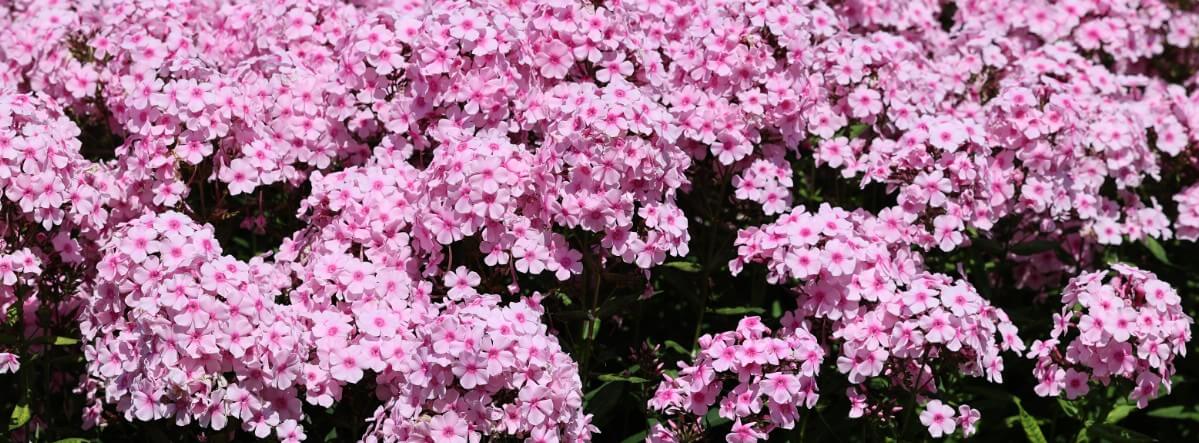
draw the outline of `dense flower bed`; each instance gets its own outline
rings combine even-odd
[[[534,442],[624,439],[751,442],[786,433],[803,440],[815,415],[830,435],[851,428],[899,439],[973,435],[986,426],[1041,436],[1033,411],[1070,416],[1054,438],[1134,432],[1114,425],[1136,408],[1192,382],[1182,360],[1188,350],[1199,270],[1188,258],[1199,235],[1199,52],[1199,15],[1188,1],[1144,0],[812,0],[435,1],[0,0],[0,382],[12,440],[147,434],[152,439],[454,441],[507,437]]]

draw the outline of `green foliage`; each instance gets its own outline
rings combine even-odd
[[[1013,401],[1017,407],[1019,414],[1018,416],[1020,425],[1023,430],[1025,435],[1030,443],[1046,443],[1047,441],[1041,429],[1037,419],[1035,418],[1025,410],[1019,397],[1013,397]]]

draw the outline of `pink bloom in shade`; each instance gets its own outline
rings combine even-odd
[[[715,370],[720,371],[726,371],[736,366],[737,362],[737,346],[729,346],[722,340],[713,340],[711,347],[705,350],[706,354],[713,359],[712,365]]]
[[[226,167],[221,169],[220,176],[221,180],[227,182],[230,194],[234,195],[251,192],[258,184],[259,175],[257,170],[252,167],[246,160],[240,159],[235,159]]]
[[[848,417],[853,418],[858,418],[863,416],[867,406],[867,399],[865,395],[860,392],[857,388],[852,387],[847,388],[846,395],[850,403],[850,409]]]
[[[481,29],[487,21],[476,11],[471,9],[467,9],[456,12],[450,16],[450,33],[453,37],[468,41],[474,41],[479,38]]]
[[[276,429],[276,433],[281,443],[295,443],[304,441],[307,437],[303,430],[303,427],[294,420],[289,419],[280,424]]]
[[[779,373],[768,373],[762,383],[762,393],[771,397],[775,402],[784,403],[790,401],[793,392],[797,392],[799,387],[799,381],[793,374]]]
[[[565,77],[574,61],[569,47],[561,41],[555,40],[545,45],[541,49],[535,56],[535,62],[540,68],[541,74],[547,77],[560,79]]]
[[[1157,280],[1152,280],[1144,284],[1145,298],[1147,303],[1160,310],[1164,310],[1168,305],[1176,305],[1181,301],[1177,291],[1164,282]]]
[[[939,207],[944,206],[947,201],[947,194],[953,189],[950,180],[944,177],[944,173],[940,170],[936,170],[931,172],[922,172],[913,180],[912,185],[918,194],[933,207]]]
[[[822,255],[822,261],[829,273],[834,276],[841,275],[849,275],[853,273],[857,263],[855,255],[851,246],[839,240],[835,239],[826,243]]]
[[[478,274],[464,267],[458,267],[458,269],[454,269],[453,273],[447,273],[442,281],[445,283],[447,294],[454,300],[461,300],[475,294],[475,288],[482,279]]]
[[[634,70],[634,65],[630,62],[626,60],[624,54],[617,53],[610,56],[598,66],[600,67],[596,74],[596,80],[603,82],[610,82],[614,76],[626,77],[632,74]]]
[[[1050,367],[1043,370],[1037,369],[1036,374],[1039,383],[1034,387],[1034,392],[1040,396],[1055,396],[1060,394],[1063,383],[1065,372],[1059,368],[1055,367]]]
[[[457,363],[453,369],[453,373],[459,377],[459,382],[464,389],[472,389],[476,387],[487,383],[489,374],[487,366],[484,362],[472,360]]]
[[[1132,330],[1135,326],[1137,317],[1137,310],[1130,308],[1124,308],[1122,309],[1115,309],[1109,312],[1104,323],[1104,329],[1111,334],[1112,338],[1119,342],[1127,342],[1132,334]]]
[[[765,434],[755,429],[753,423],[747,424],[743,424],[740,418],[737,418],[726,437],[726,443],[753,443],[765,438]]]
[[[394,321],[395,314],[387,310],[376,308],[365,308],[358,312],[357,326],[360,331],[368,335],[378,337],[390,337],[395,335],[395,329],[397,325]]]
[[[956,421],[954,420],[955,412],[952,408],[944,404],[939,400],[933,400],[926,404],[925,410],[920,415],[920,420],[928,429],[933,438],[938,438],[952,434],[956,427]]]
[[[553,255],[554,260],[551,264],[551,266],[546,268],[554,271],[556,278],[561,281],[565,281],[569,279],[572,274],[581,274],[583,270],[582,257],[582,252],[566,247],[555,248]]]
[[[454,411],[450,411],[435,417],[428,422],[428,433],[430,438],[434,441],[452,443],[466,443],[469,431],[469,424],[461,418]]]
[[[929,143],[935,147],[942,150],[951,152],[956,151],[968,137],[962,124],[954,120],[946,120],[932,127],[930,131],[929,139]]]
[[[131,259],[139,263],[145,260],[148,254],[157,252],[160,244],[156,239],[156,234],[153,230],[140,227],[136,227],[129,229],[123,244],[124,248],[128,253]]]
[[[940,296],[930,289],[917,286],[907,291],[903,295],[903,301],[913,313],[921,313],[928,309],[934,308],[940,306]]]
[[[818,158],[830,166],[836,168],[841,167],[849,159],[853,157],[854,153],[849,143],[849,140],[844,137],[837,137],[825,141],[820,144],[818,154]]]
[[[346,286],[346,292],[353,294],[361,294],[369,290],[374,289],[377,283],[374,266],[365,262],[349,262],[346,267],[339,277],[339,281]]]
[[[925,336],[928,341],[934,343],[945,343],[955,339],[957,335],[956,331],[947,312],[939,308],[935,309],[921,321],[921,326],[926,332]]]
[[[4,352],[0,352],[0,374],[9,373],[15,373],[19,370],[20,366],[19,358],[16,354]]]
[[[155,396],[140,390],[132,392],[132,400],[129,410],[125,412],[128,419],[131,416],[143,421],[150,421],[160,417],[160,405]]]
[[[791,273],[798,278],[803,278],[818,274],[822,267],[822,259],[817,251],[809,248],[800,248],[792,250],[788,256],[787,262],[791,269]]]
[[[330,374],[333,378],[350,383],[356,383],[362,378],[363,374],[362,368],[364,361],[364,356],[357,356],[357,347],[351,346],[339,349],[332,354],[332,360],[330,364]]]
[[[859,349],[855,358],[856,363],[853,371],[863,377],[868,377],[880,374],[886,362],[889,353],[883,349],[873,349],[875,350]]]
[[[1149,401],[1157,396],[1162,378],[1150,372],[1142,372],[1137,378],[1135,387],[1129,397],[1132,400],[1136,402],[1138,408],[1143,408],[1147,407]]]
[[[959,405],[958,410],[959,416],[958,423],[962,429],[963,437],[969,437],[973,435],[977,432],[977,424],[981,417],[981,415],[979,411],[967,405]]]
[[[964,238],[962,231],[963,227],[962,220],[955,216],[946,214],[938,216],[934,219],[934,229],[933,236],[939,247],[943,251],[950,251],[963,242]]]
[[[883,105],[880,94],[876,91],[870,88],[863,86],[859,86],[847,98],[851,113],[854,117],[863,118],[878,114],[882,111]]]
[[[1089,380],[1087,374],[1083,372],[1079,372],[1072,369],[1067,369],[1065,375],[1064,382],[1066,395],[1068,399],[1072,400],[1089,393]]]
[[[16,265],[9,256],[0,256],[0,283],[6,286],[11,286],[15,285],[18,279],[17,272],[17,267]]]

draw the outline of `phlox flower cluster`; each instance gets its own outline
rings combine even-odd
[[[712,406],[719,407],[719,415],[735,422],[726,440],[736,443],[758,441],[775,428],[792,429],[800,415],[799,408],[813,408],[819,398],[815,381],[826,353],[813,335],[800,328],[784,327],[772,333],[757,316],[741,319],[736,330],[700,337],[696,360],[689,364],[681,362],[677,376],[666,375],[649,402],[649,407],[675,417],[669,424],[656,426],[646,441],[665,442],[677,441],[695,431]]]
[[[232,419],[239,419],[242,426],[262,437],[294,427],[302,419],[299,389],[304,384],[313,337],[301,323],[297,307],[276,303],[290,282],[287,274],[258,258],[248,263],[224,255],[209,226],[200,226],[181,213],[167,212],[143,216],[124,224],[119,233],[102,246],[105,253],[97,266],[97,280],[81,319],[89,376],[81,387],[95,398],[84,414],[88,424],[102,424],[104,404],[111,404],[129,420],[151,420],[168,418],[181,425],[196,423],[219,431]]]
[[[729,265],[736,272],[746,262],[763,262],[773,281],[796,282],[798,309],[785,315],[782,322],[794,328],[825,331],[824,339],[838,342],[841,355],[836,360],[837,368],[853,386],[847,393],[852,403],[850,417],[873,416],[888,418],[902,408],[894,392],[875,392],[864,382],[874,377],[888,377],[891,390],[923,395],[937,393],[933,371],[952,369],[963,375],[982,377],[1001,384],[1003,365],[1001,350],[1023,351],[1024,345],[1005,312],[991,305],[969,283],[922,270],[921,257],[910,249],[913,228],[887,210],[877,217],[863,211],[849,212],[823,204],[814,214],[798,206],[772,224],[744,229],[737,239],[738,255]]]
[[[499,297],[474,292],[479,277],[464,270],[446,275],[445,284],[453,295],[432,300],[431,283],[410,281],[398,270],[380,284],[362,282],[365,265],[323,270],[336,300],[324,299],[303,287],[284,294],[291,281],[284,264],[275,265],[256,258],[247,263],[225,256],[208,226],[198,226],[182,214],[171,212],[138,218],[126,224],[120,241],[106,245],[95,291],[82,321],[90,376],[84,387],[91,390],[103,389],[87,412],[89,420],[100,420],[103,404],[112,404],[130,420],[172,419],[179,425],[192,423],[218,430],[238,418],[242,427],[260,437],[276,434],[281,440],[303,440],[301,402],[328,407],[341,398],[344,387],[373,374],[378,396],[388,404],[380,408],[370,437],[385,441],[415,438],[476,439],[483,434],[539,435],[576,441],[589,435],[588,417],[581,414],[581,384],[574,364],[539,320],[541,311],[534,298],[501,307]]]
[[[502,307],[498,295],[481,294],[462,304],[451,304],[427,325],[412,325],[417,333],[412,338],[400,338],[385,362],[367,362],[377,366],[385,365],[377,379],[381,389],[389,391],[386,403],[377,410],[370,429],[364,437],[366,442],[422,441],[469,442],[486,435],[512,435],[536,442],[585,441],[594,430],[590,416],[582,413],[582,386],[576,365],[539,320],[542,310],[534,296]],[[367,338],[358,346],[369,347],[378,346],[377,342]]]
[[[28,286],[37,281],[42,271],[41,266],[41,260],[28,249],[23,249],[7,254],[0,255],[0,322],[10,324],[19,321],[28,324],[32,323],[38,304],[37,295],[31,295],[24,299],[19,298],[15,291],[18,284]],[[20,355],[0,350],[0,374],[17,372],[21,366]],[[19,319],[10,317],[18,311],[22,311]],[[36,329],[30,328],[30,332]]]
[[[1178,203],[1178,216],[1175,222],[1176,235],[1180,239],[1191,241],[1199,240],[1199,184],[1193,185],[1174,196],[1174,200]]]
[[[120,175],[130,188],[144,190],[156,206],[172,207],[190,194],[196,170],[209,167],[232,196],[275,184],[300,185],[313,172],[361,162],[377,154],[391,167],[407,160],[425,170],[431,188],[440,187],[451,195],[421,202],[429,206],[413,215],[437,214],[417,229],[444,245],[476,233],[485,219],[492,222],[490,246],[500,234],[494,226],[521,224],[512,217],[533,219],[536,234],[555,224],[607,233],[614,253],[645,268],[686,252],[686,221],[672,200],[692,159],[675,143],[683,130],[655,91],[631,83],[632,63],[617,55],[632,51],[607,12],[555,4],[562,17],[497,4],[478,9],[458,2],[414,3],[398,8],[360,8],[328,1],[280,2],[266,9],[248,1],[217,9],[200,2],[164,8],[154,2],[44,10],[20,22],[9,37],[21,49],[6,66],[34,71],[38,90],[60,97],[63,105],[116,122],[111,129],[129,141],[118,149]],[[562,256],[577,255],[559,241],[538,240],[519,251],[530,255],[527,265],[537,273]],[[576,55],[601,67],[592,77],[575,66]],[[643,212],[648,229],[638,232],[632,224]],[[89,28],[90,40],[68,31],[75,27]],[[566,270],[550,269],[562,278],[580,270],[568,265]],[[541,147],[534,155],[526,147],[534,142]],[[55,57],[22,56],[51,51]],[[508,154],[496,151],[499,139]],[[459,185],[482,184],[473,191]],[[533,185],[541,194],[525,195]]]
[[[1186,355],[1186,344],[1191,338],[1190,326],[1194,321],[1182,309],[1177,291],[1151,273],[1129,265],[1117,264],[1109,271],[1087,272],[1073,279],[1062,292],[1063,310],[1053,316],[1053,328],[1048,339],[1034,341],[1028,353],[1028,357],[1037,359],[1034,374],[1037,378],[1036,394],[1044,396],[1064,396],[1074,399],[1087,394],[1094,382],[1107,385],[1121,380],[1133,385],[1129,397],[1140,408],[1146,407],[1149,401],[1170,390],[1175,372],[1174,358]]]
[[[56,253],[63,255],[64,262],[82,262],[80,245],[68,234],[73,227],[92,237],[105,226],[109,212],[105,204],[119,192],[111,179],[81,155],[80,130],[68,116],[52,106],[52,102],[36,95],[12,93],[0,87],[0,184],[3,188],[4,206],[45,230],[57,233],[52,241]]]
[[[1080,220],[1089,240],[1108,245],[1148,237],[1167,239],[1173,236],[1161,202],[1141,199],[1135,192],[1145,181],[1160,179],[1164,162],[1174,161],[1196,136],[1196,94],[1134,69],[1110,69],[1088,51],[1099,50],[1128,63],[1160,53],[1165,44],[1188,47],[1198,31],[1195,14],[1171,10],[1164,1],[1110,4],[985,1],[961,3],[947,31],[930,16],[939,7],[931,2],[887,2],[846,15],[819,3],[802,3],[788,12],[766,8],[765,23],[773,33],[796,23],[794,32],[781,32],[780,42],[804,58],[785,66],[798,79],[789,92],[772,78],[765,83],[765,100],[753,89],[736,96],[747,117],[777,131],[781,139],[778,146],[766,130],[755,161],[740,163],[736,197],[760,203],[767,216],[786,211],[792,181],[773,178],[790,173],[784,159],[791,146],[808,146],[817,164],[829,166],[866,183],[880,183],[896,192],[901,217],[922,226],[931,236],[915,238],[921,246],[949,251],[964,243],[967,228],[988,230],[1005,217],[1017,216],[1033,229],[1053,231],[1058,223]],[[886,32],[858,33],[850,30],[865,23],[888,24],[900,29],[920,29],[920,38]],[[1118,199],[1103,197],[1099,191],[1104,182],[1115,182]],[[1103,23],[1122,23],[1118,30]]]
[[[5,337],[33,342],[53,332],[38,323],[39,311],[44,304],[53,320],[71,323],[68,314],[79,302],[71,298],[71,291],[80,284],[75,270],[86,267],[93,239],[100,235],[109,220],[110,209],[108,205],[119,193],[112,176],[81,155],[80,130],[69,117],[43,97],[33,94],[17,93],[0,86],[0,213],[4,219],[0,223],[0,324],[18,327],[18,331]],[[15,342],[0,344],[0,373],[16,373],[22,362]],[[32,345],[38,349],[44,349],[44,345]]]
[[[697,354],[661,383],[649,407],[671,418],[649,434],[652,441],[689,439],[710,407],[733,422],[728,442],[759,441],[775,428],[787,428],[819,398],[815,380],[822,363],[846,377],[852,417],[895,418],[904,394],[919,397],[920,419],[933,437],[974,433],[979,411],[937,399],[936,370],[1002,382],[1002,351],[1025,351],[1012,321],[968,282],[927,269],[925,259],[1001,233],[1020,243],[1052,242],[1062,250],[1010,256],[1019,286],[1044,290],[1093,267],[1102,248],[1147,239],[1199,239],[1199,185],[1186,183],[1199,136],[1199,76],[1174,74],[1154,61],[1196,45],[1199,15],[1164,0],[846,0],[653,0],[621,1],[309,0],[0,1],[0,323],[28,336],[51,333],[34,316],[43,303],[57,320],[78,321],[87,371],[77,384],[88,401],[85,422],[165,420],[217,430],[236,425],[258,437],[305,441],[304,406],[335,407],[355,384],[371,387],[377,403],[365,441],[475,441],[504,435],[537,442],[589,440],[595,430],[583,409],[579,369],[542,318],[541,297],[524,285],[563,284],[626,266],[647,279],[671,257],[688,257],[695,224],[737,231],[730,271],[762,265],[768,282],[794,291],[797,307],[773,330],[749,316],[735,330],[702,336]],[[1041,395],[1081,396],[1092,382],[1132,381],[1138,405],[1168,389],[1174,356],[1184,352],[1190,324],[1173,289],[1144,271],[1117,265],[1114,276],[1086,272],[1067,285],[1052,337],[1031,347]],[[878,212],[800,204],[801,164],[886,191]],[[211,222],[232,216],[255,232],[294,215],[299,226],[273,251],[239,260]],[[710,221],[684,211],[684,197],[713,195],[726,185],[735,217]],[[17,372],[25,355],[0,347],[0,373]],[[1154,184],[1170,180],[1190,187],[1157,201]],[[280,214],[268,201],[295,203]]]
[[[925,405],[925,409],[920,415],[920,420],[929,430],[932,437],[939,438],[953,434],[956,429],[961,429],[963,436],[969,437],[977,432],[977,423],[981,416],[979,412],[967,405],[960,405],[956,411],[951,407],[944,404],[939,400],[931,400]]]

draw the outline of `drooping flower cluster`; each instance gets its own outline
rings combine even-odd
[[[729,441],[746,442],[764,438],[772,430],[777,428],[792,429],[799,417],[799,408],[813,408],[819,398],[816,381],[825,353],[817,339],[802,328],[784,327],[773,333],[756,316],[741,319],[736,330],[700,337],[696,360],[689,364],[681,363],[677,376],[667,376],[649,402],[649,407],[677,417],[673,425],[684,426],[696,424],[717,404],[719,416],[735,421],[728,437]],[[679,432],[659,424],[649,441],[679,441]]]
[[[1194,321],[1182,309],[1177,291],[1153,274],[1128,265],[1117,264],[1112,266],[1113,275],[1105,271],[1087,272],[1072,280],[1062,293],[1063,310],[1053,316],[1053,328],[1049,339],[1033,341],[1028,356],[1037,360],[1034,374],[1038,380],[1035,393],[1044,396],[1065,396],[1071,399],[1087,394],[1093,381],[1106,385],[1125,379],[1134,385],[1129,397],[1142,409],[1149,401],[1170,390],[1175,371],[1174,358],[1186,354],[1186,344],[1191,338],[1190,326]]]

